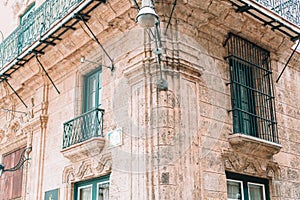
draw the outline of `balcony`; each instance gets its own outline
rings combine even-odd
[[[99,154],[102,150],[104,146],[105,141],[103,133],[103,120],[104,110],[97,108],[81,115],[65,123],[64,123],[63,146],[62,145],[63,150],[62,151],[63,155],[72,161],[77,161],[83,158],[87,157],[91,157]]]
[[[300,16],[299,18],[300,10],[300,0],[229,0],[236,9],[236,11],[242,13],[246,13],[257,19],[262,22],[266,26],[270,26],[272,30],[281,32],[291,38],[292,41],[295,41],[300,38]]]
[[[272,11],[276,13],[283,18],[284,18],[292,23],[296,24],[296,25],[300,26],[300,16],[299,18],[300,10],[300,1],[298,0],[254,0]]]
[[[49,46],[54,46],[63,39],[62,36],[70,30],[75,30],[75,25],[81,20],[74,17],[77,13],[87,16],[96,8],[101,4],[106,2],[103,0],[46,0],[46,1],[29,14],[24,20],[21,25],[16,28],[11,34],[0,43],[0,82],[10,77],[16,71],[23,66],[37,54],[45,55],[46,48]],[[88,16],[84,19],[88,21]]]
[[[61,1],[51,0],[46,0],[42,5],[32,12],[32,14],[18,27],[0,44],[1,55],[2,59],[1,67],[10,62],[14,59],[36,41],[40,40],[43,35],[51,29],[51,27],[64,17],[75,7],[83,0],[65,0]]]

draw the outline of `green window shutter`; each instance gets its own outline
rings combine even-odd
[[[97,70],[96,72],[93,72],[86,77],[85,84],[85,99],[83,109],[84,107],[84,112],[86,112],[98,107],[101,103],[102,84],[101,75],[102,75],[101,70]]]

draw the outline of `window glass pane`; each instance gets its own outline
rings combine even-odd
[[[98,184],[98,200],[108,200],[109,198],[109,183],[106,183],[102,184]]]
[[[249,198],[251,200],[265,200],[264,187],[263,185],[255,184],[248,183],[250,184],[248,184]]]
[[[102,88],[102,81],[101,74],[103,73],[99,72],[98,73],[98,105],[102,104],[101,103]]]
[[[97,79],[95,77],[91,77],[89,85],[90,85],[89,92],[89,104],[88,108],[90,109],[96,107],[96,97],[97,83]]]
[[[227,188],[228,200],[241,200],[242,198],[242,186],[241,182],[237,181],[235,181],[227,180]]]
[[[101,72],[99,71],[88,76],[86,80],[86,105],[83,107],[86,108],[85,112],[97,107],[101,104],[101,92],[102,88],[101,81]]]
[[[87,186],[89,187],[79,188],[79,199],[77,200],[92,200],[92,186]]]

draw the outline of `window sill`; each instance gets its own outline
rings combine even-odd
[[[98,155],[100,154],[105,144],[105,139],[102,137],[94,137],[90,139],[80,143],[75,144],[69,147],[62,150],[61,153],[62,153],[64,157],[68,158],[70,161],[74,162]]]
[[[273,142],[268,141],[258,138],[243,134],[237,133],[236,133],[229,136],[228,139],[231,146],[235,151],[243,153],[248,155],[252,155],[263,158],[270,158],[274,155],[278,153],[282,147],[281,145]]]

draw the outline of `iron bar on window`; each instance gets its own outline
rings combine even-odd
[[[270,59],[269,52],[262,48],[236,35],[230,34],[226,43],[228,50],[228,56],[225,58],[228,60],[230,68],[230,80],[232,104],[232,113],[233,117],[234,133],[240,133],[249,135],[273,142],[278,143],[278,139],[277,126],[275,112],[275,101],[273,89],[272,74],[270,64]]]

